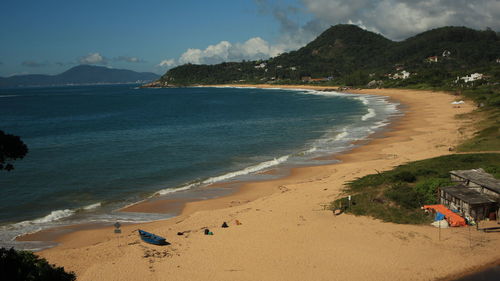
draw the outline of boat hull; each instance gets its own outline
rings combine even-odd
[[[138,230],[140,237],[144,242],[155,245],[161,245],[159,246],[166,245],[170,245],[170,243],[166,241],[166,239],[160,236],[141,230]]]

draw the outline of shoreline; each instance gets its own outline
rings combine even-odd
[[[338,158],[342,155],[347,154],[352,150],[359,146],[369,143],[371,140],[383,137],[385,133],[391,130],[394,125],[398,122],[399,115],[388,115],[388,124],[383,127],[383,129],[369,134],[365,137],[351,142],[353,146],[339,152],[334,152],[318,157],[310,159],[308,164],[296,166],[292,165],[287,167],[280,167],[281,164],[271,167],[272,171],[267,172],[267,168],[261,172],[255,174],[273,174],[276,169],[282,170],[276,179],[255,179],[239,181],[223,181],[199,187],[202,189],[209,189],[213,187],[217,187],[232,186],[231,190],[228,194],[222,195],[207,199],[186,198],[179,200],[175,199],[151,197],[124,207],[119,211],[144,212],[148,213],[153,212],[166,213],[163,208],[159,207],[162,201],[166,203],[172,203],[182,207],[173,211],[175,217],[183,213],[184,206],[188,203],[207,200],[212,200],[217,198],[230,196],[238,192],[243,186],[258,182],[266,181],[279,180],[290,176],[293,169],[304,167],[309,167],[329,165],[333,165],[342,161]],[[333,87],[313,86],[302,85],[299,87],[284,85],[275,86],[267,85],[249,85],[241,84],[232,86],[222,85],[213,85],[199,86],[202,87],[241,88],[279,89],[291,89],[295,90],[300,89],[309,90],[330,91],[334,91]],[[389,99],[391,104],[397,104],[399,114],[404,114],[404,105],[398,103],[397,101]],[[331,161],[336,162],[327,164],[321,163],[315,164],[313,160],[326,161]],[[362,94],[364,93],[344,92],[340,92],[347,94]],[[150,201],[160,201],[155,204]]]
[[[122,245],[117,243],[110,227],[100,229],[79,231],[60,237],[60,245],[39,253],[51,262],[76,271],[80,280],[91,280],[99,276],[108,280],[134,280],[139,276],[162,280],[196,280],[211,276],[221,280],[250,280],[254,279],[275,280],[288,276],[288,280],[310,279],[329,280],[333,273],[354,279],[368,279],[363,277],[381,277],[394,270],[409,278],[421,279],[438,278],[459,272],[457,264],[464,266],[470,259],[463,259],[463,247],[459,247],[458,253],[448,250],[435,241],[434,229],[424,226],[394,225],[367,218],[344,215],[337,217],[321,210],[321,204],[330,202],[341,194],[343,182],[372,172],[376,169],[385,170],[405,162],[449,154],[448,146],[456,146],[461,136],[456,131],[464,122],[454,119],[455,114],[468,112],[474,108],[468,104],[460,109],[452,108],[448,103],[454,99],[451,95],[420,91],[383,89],[351,91],[357,93],[390,96],[408,107],[406,112],[383,138],[370,139],[368,143],[339,156],[341,163],[331,165],[294,168],[288,177],[263,182],[245,183],[236,194],[210,200],[187,203],[180,215],[167,220],[123,227]],[[152,251],[164,249],[137,243],[136,227],[146,228],[171,240],[173,247],[165,248],[170,258],[143,258],[145,249]],[[415,275],[413,265],[419,271],[434,266],[428,260],[419,263],[413,256],[422,256],[421,244],[430,251],[437,247],[449,254],[445,259],[456,261],[452,267],[435,269],[429,274]],[[477,263],[498,258],[496,254],[487,251],[484,246],[478,246],[479,252],[488,254],[479,256],[475,253]],[[382,257],[392,261],[391,251],[400,259],[395,259],[396,267],[388,267],[378,261]],[[201,234],[203,227],[214,229],[215,235],[209,239]],[[81,262],[71,261],[69,257],[82,254],[86,257]],[[223,220],[230,222],[230,228],[225,230],[218,228]],[[459,233],[460,239],[463,231],[459,229],[450,229],[447,235]],[[400,255],[401,247],[407,249],[415,255]],[[326,257],[334,258],[343,256],[343,261],[329,262]],[[190,234],[175,236],[176,232],[185,230]],[[244,225],[234,226],[234,219],[240,220]],[[486,244],[499,245],[499,238]],[[475,239],[483,239],[481,233],[474,233]],[[367,266],[369,271],[358,270],[358,266]],[[368,253],[351,254],[354,249]],[[450,247],[450,240],[440,241]],[[445,103],[449,108],[440,110]],[[366,261],[365,254],[373,258]],[[264,257],[257,260],[251,258],[258,256]],[[291,87],[305,89],[299,85]],[[398,279],[397,273],[391,278]],[[134,272],[128,270],[132,265]],[[208,255],[211,259],[202,259]]]
[[[283,179],[290,176],[292,169],[303,167],[310,167],[330,165],[340,162],[337,156],[349,153],[352,149],[370,142],[373,139],[384,137],[384,133],[391,130],[391,128],[404,110],[399,110],[404,106],[393,100],[388,99],[388,103],[398,108],[395,113],[389,114],[386,119],[387,123],[383,128],[369,134],[362,138],[350,142],[350,146],[339,152],[331,152],[327,154],[309,159],[307,164],[302,164],[296,165],[289,163],[281,163],[271,167],[254,173],[257,175],[271,175],[271,178],[259,178],[234,181],[230,179],[186,189],[189,184],[182,185],[177,189],[169,189],[169,193],[161,194],[164,189],[157,191],[151,196],[129,204],[116,210],[120,212],[164,214],[170,216],[163,219],[158,219],[150,222],[166,220],[173,218],[182,214],[186,204],[201,201],[212,200],[237,194],[244,185],[253,183]],[[94,222],[86,222],[49,227],[44,229],[28,233],[21,234],[15,238],[16,241],[25,242],[31,242],[29,241],[48,243],[52,246],[40,248],[34,251],[41,251],[51,247],[55,244],[60,236],[81,230],[102,228],[103,225],[112,224],[109,222],[104,222],[96,221]],[[199,87],[214,88],[252,88],[294,90],[313,90],[329,92],[332,91],[347,95],[355,93],[345,92],[339,92],[331,87],[301,85],[299,88],[293,85],[281,85],[277,87],[268,85],[237,85],[233,86],[223,85],[207,85]],[[130,224],[138,224],[140,223],[127,221],[121,223]],[[266,196],[271,193],[267,192],[259,195]],[[213,189],[219,189],[218,193],[213,191]],[[362,92],[361,95],[367,95]],[[216,178],[220,176],[211,176]]]
[[[383,122],[384,126],[380,128],[375,125],[376,130],[363,137],[353,141],[349,141],[349,145],[339,152],[330,152],[316,157],[308,158],[307,162],[298,164],[288,161],[283,162],[256,172],[249,172],[250,178],[241,180],[229,178],[213,183],[190,187],[191,183],[182,184],[174,188],[160,189],[150,196],[116,209],[117,212],[132,213],[149,213],[169,216],[159,220],[167,219],[180,215],[186,204],[203,200],[210,200],[220,197],[225,197],[238,192],[241,186],[245,184],[283,178],[289,175],[291,169],[299,167],[307,167],[329,165],[340,161],[335,156],[347,153],[355,147],[368,143],[373,138],[382,137],[385,131],[389,130],[393,123],[392,121],[397,119],[402,112],[399,108],[401,105],[393,101],[389,101],[384,98],[370,103],[370,107],[387,103],[387,107],[398,108],[391,113],[384,112],[383,115],[387,115]],[[98,228],[110,222],[95,222],[70,223],[59,226],[48,227],[43,229],[19,235],[14,240],[26,242],[34,241],[47,243],[52,245],[57,238],[57,233],[65,234],[83,229]],[[324,87],[304,86],[299,89],[305,91],[316,90],[328,92],[335,89]],[[264,85],[260,87],[250,87],[254,88],[296,90],[296,87],[290,86],[271,87]],[[234,87],[222,86],[223,88],[249,88],[245,86],[238,85]],[[364,99],[363,95],[353,96],[350,99]],[[227,171],[223,176],[234,173],[238,173],[240,171]],[[205,88],[221,87],[220,85],[209,85]],[[135,224],[138,222],[120,221],[122,223]],[[49,247],[40,247],[34,251],[40,251]],[[220,175],[210,176],[210,179],[222,177]],[[256,166],[272,161],[272,160],[255,164]],[[341,95],[349,95],[349,93],[337,92]],[[293,154],[283,156],[292,158]],[[262,178],[256,175],[265,175]],[[167,191],[164,195],[161,191]]]

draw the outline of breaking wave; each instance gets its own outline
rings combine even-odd
[[[368,113],[367,113],[361,117],[362,121],[365,121],[372,118],[376,116],[375,110],[371,108],[368,108]]]
[[[197,186],[203,185],[207,185],[231,179],[236,177],[250,174],[258,172],[271,167],[276,166],[287,161],[291,156],[287,155],[268,161],[262,162],[256,165],[250,166],[240,170],[228,173],[218,176],[209,178],[205,180],[193,183],[177,188],[171,188],[163,189],[157,192],[158,195],[163,195],[171,193],[190,189]]]
[[[92,210],[97,208],[101,206],[102,204],[101,202],[97,202],[99,203],[91,204],[82,208],[84,210]]]
[[[37,219],[25,221],[20,222],[15,224],[15,226],[21,226],[37,224],[42,224],[50,222],[58,221],[59,220],[73,215],[75,212],[74,210],[66,209],[62,210],[56,210],[45,216]]]

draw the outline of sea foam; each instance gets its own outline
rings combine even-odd
[[[367,113],[361,117],[362,121],[365,121],[372,118],[376,116],[375,110],[372,108],[368,108],[368,113]]]
[[[82,207],[84,208],[81,209],[86,210],[92,210],[97,208],[101,206],[102,205],[101,202],[96,203],[92,204]]]
[[[251,166],[245,168],[237,171],[231,172],[218,176],[212,177],[202,181],[189,184],[182,186],[178,188],[169,188],[163,189],[157,192],[157,194],[162,195],[180,191],[188,190],[194,187],[203,185],[207,185],[231,179],[236,177],[250,174],[278,165],[287,161],[290,156],[287,155],[267,161]]]
[[[335,136],[334,141],[337,141],[345,139],[345,136],[346,138],[349,134],[345,128],[344,129],[342,132]]]
[[[59,220],[73,215],[75,212],[74,210],[66,209],[62,210],[55,210],[53,211],[49,214],[43,217],[37,219],[24,221],[14,224],[14,226],[23,226],[37,224],[42,224],[57,221]]]

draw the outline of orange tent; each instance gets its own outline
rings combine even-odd
[[[429,210],[427,209],[431,209],[444,215],[446,220],[450,225],[451,226],[465,226],[466,224],[465,219],[450,210],[443,205],[439,204],[437,205],[424,205],[423,208]]]

